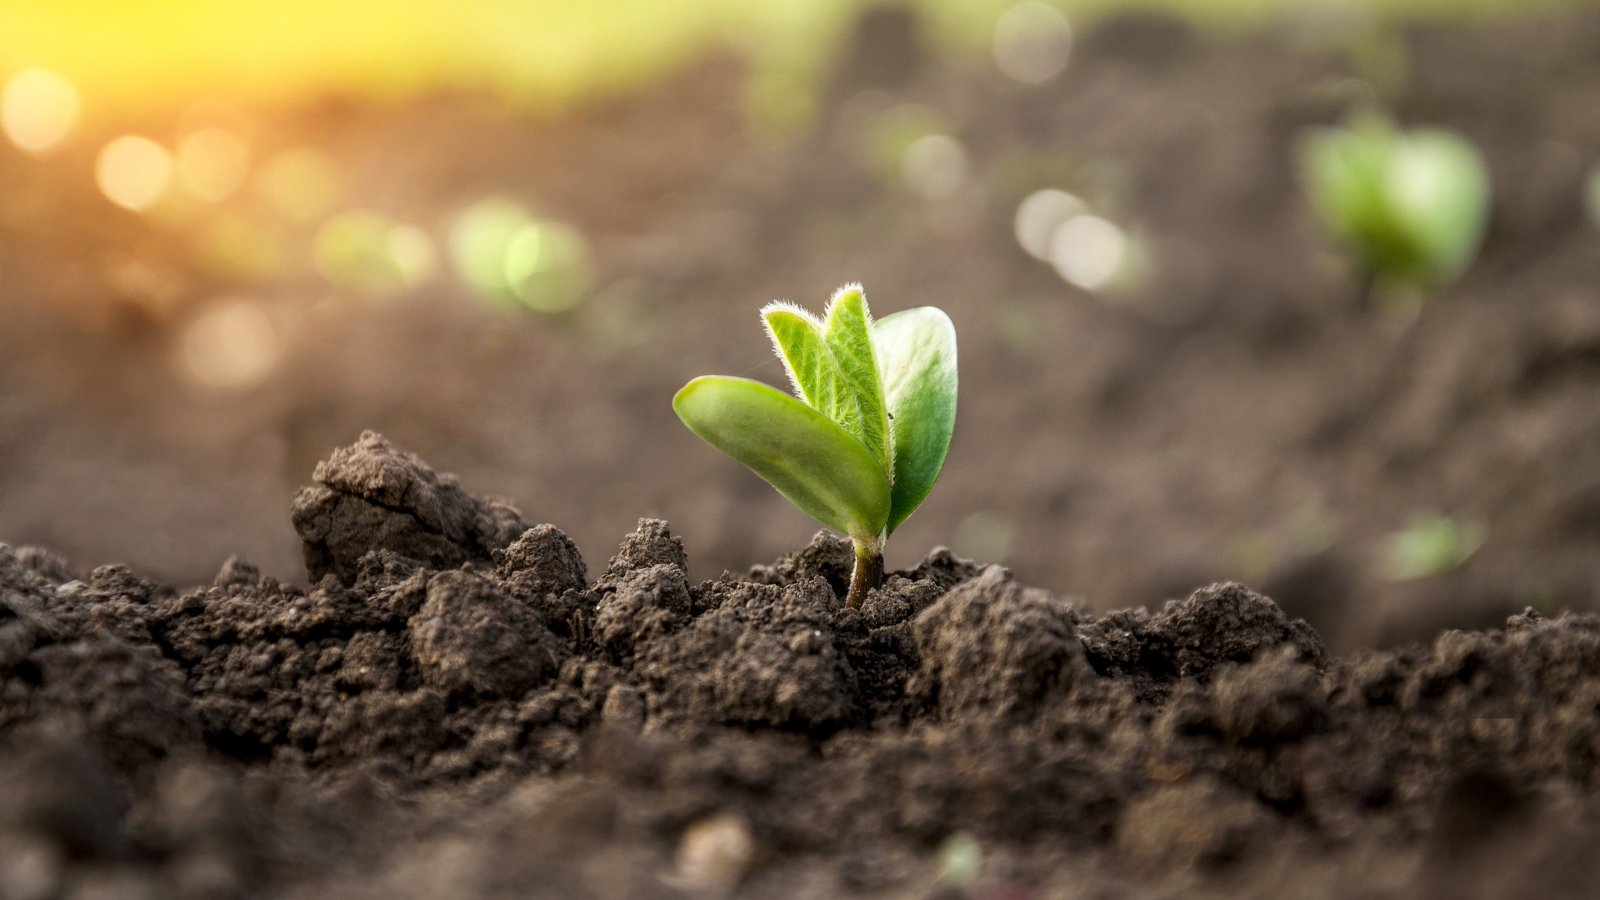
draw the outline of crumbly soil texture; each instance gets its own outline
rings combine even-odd
[[[1099,613],[941,549],[890,577],[857,611],[843,606],[850,546],[826,533],[772,565],[693,583],[683,542],[661,520],[643,519],[604,566],[591,566],[557,527],[527,524],[511,503],[477,496],[373,432],[323,462],[292,505],[313,587],[286,585],[235,558],[205,588],[174,592],[115,565],[80,574],[46,549],[0,547],[0,898],[968,897],[972,898],[1595,897],[1600,890],[1595,779],[1600,740],[1600,617],[1526,612],[1489,631],[1450,631],[1400,649],[1338,658],[1309,626],[1242,584],[1213,584],[1161,608]]]

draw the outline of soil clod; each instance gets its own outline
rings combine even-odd
[[[439,475],[413,455],[397,451],[381,434],[365,431],[356,444],[337,450],[314,470],[315,485],[303,488],[294,500],[293,521],[303,543],[307,570],[315,581],[330,573],[349,583],[355,579],[359,562],[368,552],[383,549],[433,566],[446,567],[469,561],[489,562],[493,550],[503,549],[527,529],[516,510],[502,501],[475,498],[466,493],[453,475]]]

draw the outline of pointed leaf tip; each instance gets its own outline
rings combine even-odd
[[[860,285],[848,285],[834,294],[827,309],[822,333],[825,344],[832,355],[847,393],[853,402],[841,412],[848,418],[834,417],[835,421],[860,440],[878,460],[891,484],[894,477],[892,437],[881,375],[872,335],[872,318]]]

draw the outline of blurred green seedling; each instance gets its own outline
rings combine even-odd
[[[910,309],[873,321],[860,285],[848,285],[834,294],[821,319],[792,304],[777,301],[762,309],[763,323],[800,399],[758,381],[730,376],[701,376],[691,381],[674,396],[673,407],[686,426],[700,438],[748,467],[802,511],[853,540],[855,561],[847,602],[856,608],[882,579],[884,542],[929,495],[946,458],[955,420],[957,395],[957,359],[954,327],[944,312],[931,306]]]
[[[1369,113],[1352,116],[1342,127],[1315,128],[1302,139],[1299,156],[1300,175],[1313,207],[1325,226],[1356,259],[1370,288],[1426,297],[1451,282],[1471,263],[1481,242],[1490,204],[1490,184],[1483,158],[1470,142],[1453,132],[1435,127],[1402,131],[1384,117]]]
[[[1442,574],[1460,567],[1481,546],[1484,536],[1481,527],[1444,516],[1429,514],[1414,517],[1406,528],[1396,533],[1390,538],[1387,563],[1388,576],[1394,580],[1410,580]]]

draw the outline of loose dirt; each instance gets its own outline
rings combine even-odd
[[[850,546],[826,534],[772,565],[694,583],[683,542],[660,520],[642,519],[597,577],[559,529],[526,523],[508,502],[477,498],[372,432],[322,463],[292,511],[317,583],[303,590],[230,559],[209,587],[174,592],[112,565],[81,575],[46,550],[0,546],[0,822],[0,897],[446,897],[1590,897],[1600,887],[1594,783],[1600,744],[1600,617],[1523,613],[1488,631],[1450,631],[1395,651],[1333,656],[1313,629],[1242,584],[1215,584],[1158,608],[1099,613],[942,550],[891,576],[857,612],[841,605]],[[950,870],[957,846],[977,846],[980,863]]]

